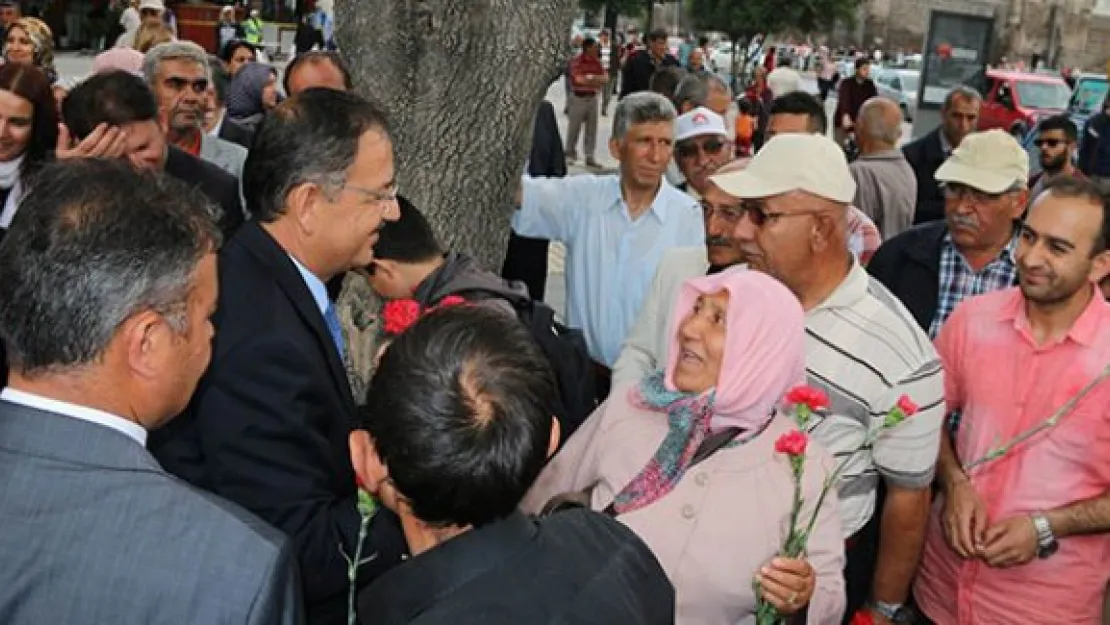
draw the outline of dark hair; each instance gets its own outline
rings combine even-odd
[[[792,60],[789,58],[783,58],[778,61],[776,67],[782,67],[789,68],[792,64]]]
[[[418,519],[434,526],[481,526],[512,515],[546,462],[556,395],[554,378],[547,360],[523,324],[504,313],[479,306],[458,306],[441,309],[425,316],[390,343],[370,384],[360,426],[371,434],[378,454],[399,492],[406,497]]]
[[[810,131],[816,134],[825,134],[827,130],[827,119],[824,107],[816,97],[803,91],[793,91],[778,97],[773,100],[770,111],[770,115],[785,114],[806,115],[809,119],[809,125]]]
[[[227,89],[231,79],[230,73],[225,62],[216,55],[209,55],[209,66],[212,82],[218,103],[222,104],[226,102]]]
[[[57,106],[50,80],[42,70],[30,64],[8,63],[0,67],[0,90],[8,91],[30,102],[32,106],[32,133],[21,168],[21,177],[26,179],[40,169],[48,160],[57,143],[58,135],[58,119]]]
[[[657,28],[649,31],[646,37],[647,42],[651,42],[661,40],[666,41],[668,34],[666,30],[661,28]]]
[[[582,41],[581,46],[582,50],[586,50],[586,49],[597,45],[597,40],[592,37],[587,37]]]
[[[433,229],[423,214],[406,197],[398,196],[399,216],[397,220],[385,222],[380,231],[378,240],[374,247],[374,255],[376,259],[389,260],[405,263],[418,263],[428,261],[442,256],[443,252],[436,239]]]
[[[296,185],[311,182],[321,185],[327,193],[336,193],[345,183],[348,169],[356,158],[360,138],[368,131],[380,131],[388,137],[389,131],[385,114],[378,106],[353,93],[313,87],[283,102],[264,118],[258,128],[243,170],[242,187],[248,210],[260,222],[272,222],[284,213],[286,196]]]
[[[232,40],[226,44],[220,54],[220,58],[226,63],[230,63],[237,50],[244,47],[249,49],[257,61],[257,50],[254,45],[242,40]]]
[[[63,101],[63,117],[66,125],[75,139],[82,139],[91,134],[99,124],[104,123],[113,126],[120,126],[130,123],[157,119],[158,109],[154,95],[142,79],[130,73],[117,70],[92,76],[74,88]]]
[[[1071,176],[1057,176],[1050,180],[1045,186],[1038,198],[1047,193],[1051,193],[1053,197],[1082,200],[1101,208],[1101,223],[1098,231],[1096,232],[1092,255],[1100,253],[1110,248],[1110,205],[1107,198],[1092,181],[1086,178],[1079,178]]]
[[[75,159],[46,165],[35,179],[0,248],[0,284],[4,285],[5,297],[0,298],[0,332],[13,368],[26,374],[79,367],[100,357],[124,321],[143,310],[157,310],[179,332],[188,331],[185,307],[198,261],[207,253],[215,250],[221,242],[213,205],[197,189],[162,174],[134,172],[123,160]]]
[[[854,66],[857,70],[866,65],[871,65],[871,59],[864,57],[860,57],[855,60]]]
[[[1078,130],[1076,124],[1065,114],[1060,114],[1045,118],[1038,123],[1038,131],[1042,133],[1048,131],[1057,130],[1062,131],[1069,142],[1075,142],[1078,138]]]
[[[698,38],[698,46],[701,47],[705,47],[707,46],[709,42],[709,38],[703,35]]]
[[[661,67],[652,74],[649,80],[649,87],[650,91],[661,95],[672,101],[678,86],[685,74],[684,70],[674,67]]]
[[[287,95],[292,95],[289,85],[290,78],[297,69],[303,65],[314,65],[322,63],[330,63],[338,70],[343,78],[344,86],[348,91],[354,88],[351,74],[349,69],[339,54],[333,51],[325,50],[313,50],[295,56],[285,69],[282,83],[284,91]]]

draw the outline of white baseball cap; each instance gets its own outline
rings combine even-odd
[[[139,11],[146,10],[155,10],[161,12],[165,10],[165,6],[163,0],[141,0],[139,7]]]
[[[962,184],[989,194],[1001,193],[1018,185],[1027,184],[1029,173],[1028,157],[1014,136],[1000,129],[968,134],[935,173],[936,181]]]
[[[676,120],[676,132],[675,141],[677,142],[699,136],[710,135],[719,135],[727,138],[729,135],[726,129],[725,122],[722,117],[706,107],[698,107],[679,116]]]
[[[764,144],[744,170],[711,176],[710,181],[727,194],[743,199],[772,197],[793,191],[803,191],[842,204],[850,204],[855,198],[856,185],[843,152],[835,142],[822,135],[802,133],[777,135]]]

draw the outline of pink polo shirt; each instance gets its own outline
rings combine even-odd
[[[1110,306],[1097,293],[1062,341],[1039,347],[1034,344],[1020,289],[1012,288],[968,299],[958,307],[937,337],[936,346],[945,367],[947,409],[963,413],[955,443],[958,456],[964,464],[982,457],[999,442],[1006,442],[1048,418],[1100,372],[1110,360]],[[948,546],[939,517],[944,497],[939,496],[933,508],[922,563],[913,592],[922,610],[939,625],[1011,625],[1017,623],[1100,624],[1104,593],[1110,576],[1110,534],[1061,538],[1056,555],[1008,569],[993,569],[979,559],[963,560]],[[1052,509],[1102,495],[1110,484],[1110,379],[1096,385],[1056,426],[1020,444],[1000,459],[971,469],[968,476],[985,503],[991,523],[1013,516]]]

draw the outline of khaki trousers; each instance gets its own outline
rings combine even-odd
[[[577,159],[577,145],[583,122],[585,126],[585,136],[583,148],[583,154],[586,160],[595,161],[599,110],[599,99],[596,94],[586,97],[576,95],[572,91],[569,95],[568,108],[568,130],[565,151],[568,159]]]

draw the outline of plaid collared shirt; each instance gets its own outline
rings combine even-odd
[[[972,269],[963,256],[955,247],[950,234],[946,234],[942,243],[940,256],[938,305],[937,310],[929,330],[929,337],[935,339],[942,326],[960,302],[969,297],[1007,288],[1013,285],[1016,278],[1016,266],[1013,255],[1017,239],[1016,233],[1001,251],[998,257],[977,272]]]

